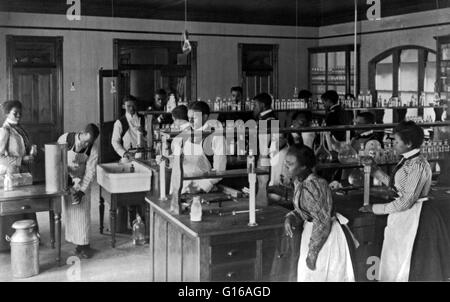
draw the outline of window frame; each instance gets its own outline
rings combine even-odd
[[[376,68],[377,64],[386,58],[392,55],[393,61],[393,65],[392,74],[393,78],[392,89],[392,96],[397,97],[399,96],[399,73],[401,62],[400,63],[401,52],[405,50],[418,50],[418,92],[417,97],[420,97],[420,93],[424,90],[425,70],[428,56],[429,52],[435,54],[437,60],[437,52],[434,50],[426,47],[415,45],[404,45],[389,49],[376,56],[371,60],[369,62],[369,89],[374,97],[378,97],[376,87]]]

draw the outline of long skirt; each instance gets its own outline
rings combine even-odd
[[[301,241],[299,262],[298,263],[298,274],[297,278],[299,282],[351,282],[355,280],[351,257],[347,241],[341,226],[337,220],[333,220],[331,231],[325,243],[319,253],[316,264],[316,269],[313,271],[307,267],[306,262],[313,225],[311,222],[305,222]]]

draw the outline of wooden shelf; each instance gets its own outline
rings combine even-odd
[[[279,133],[307,132],[322,132],[335,131],[358,130],[375,130],[388,129],[395,128],[399,123],[390,123],[388,124],[381,124],[359,125],[331,126],[321,127],[313,127],[291,128],[280,128]],[[444,121],[446,122],[423,123],[417,124],[422,127],[437,127],[450,126],[450,121]],[[166,131],[162,131],[166,134],[172,137],[180,135],[182,132],[180,131],[172,132]],[[200,134],[205,136],[215,133],[212,131],[204,131]],[[257,129],[251,129],[245,128],[246,133],[252,132],[253,133],[257,132]],[[226,134],[229,131],[225,128],[220,135]],[[234,128],[230,132],[234,132],[238,129]],[[191,136],[191,134],[187,132],[187,133],[183,135]]]
[[[201,179],[222,178],[234,178],[238,177],[247,176],[248,174],[247,169],[235,169],[233,170],[232,170],[217,172],[214,171],[191,176],[183,176],[183,180],[195,180]],[[257,175],[269,175],[270,173],[269,171],[259,170],[261,169],[256,169],[256,171],[255,171]]]
[[[445,106],[412,106],[414,107],[409,106],[391,107],[364,107],[352,108],[346,107],[342,109],[344,109],[349,111],[360,110],[380,110],[393,109],[397,110],[402,109],[416,109],[435,108],[447,108],[447,106],[443,105]]]
[[[363,165],[357,164],[352,164],[332,163],[323,163],[321,164],[317,164],[316,168],[319,170],[335,169],[340,168],[346,169],[359,168],[363,168]],[[399,162],[391,162],[389,163],[384,163],[376,164],[379,166],[392,166],[397,164]],[[428,162],[439,162],[445,160],[442,158],[438,159],[428,159]]]

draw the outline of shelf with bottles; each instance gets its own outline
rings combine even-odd
[[[419,99],[413,94],[410,99],[409,102],[404,100],[400,97],[391,97],[388,101],[387,98],[383,99],[380,94],[378,98],[375,103],[371,94],[369,91],[365,94],[361,91],[360,92],[356,99],[352,99],[348,98],[340,101],[343,108],[354,110],[373,109],[404,109],[413,108],[417,109],[426,108],[446,108],[446,98],[442,97],[439,93],[433,93],[434,95],[433,101],[425,96],[431,94],[430,92],[421,92]],[[387,90],[378,90],[378,92],[392,92]],[[412,92],[417,94],[417,90]]]
[[[352,164],[347,163],[343,164],[343,163],[332,162],[330,163],[321,163],[317,164],[316,169],[319,170],[335,169],[339,168],[346,169],[363,168],[363,165],[358,163]],[[394,166],[398,164],[398,159],[397,161],[389,162],[377,162],[378,167],[379,166]],[[428,162],[439,162],[445,160],[445,158],[444,157],[436,159],[432,158],[428,158],[426,155]]]
[[[296,128],[292,127],[288,128],[282,128],[278,129],[278,133],[282,134],[295,132],[299,133],[304,132],[316,132],[314,133],[323,132],[340,131],[365,130],[367,131],[372,130],[377,130],[392,129],[399,125],[396,123],[385,123],[381,124],[359,125],[326,126],[319,126],[318,122],[310,127],[304,127]],[[240,130],[234,127],[232,128],[224,128],[223,131],[218,132],[210,131],[200,131],[201,135],[206,136],[213,134],[219,135],[223,135],[232,134]],[[428,122],[418,123],[419,126],[424,127],[441,127],[450,126],[450,121],[444,121],[440,122]],[[183,135],[191,136],[191,133],[186,133],[184,134],[180,131],[164,130],[163,133],[169,137],[173,137]],[[251,129],[243,127],[243,131],[248,135],[253,133],[258,134],[258,128]]]

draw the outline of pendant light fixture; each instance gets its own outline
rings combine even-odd
[[[358,16],[358,0],[354,0],[354,95],[357,100],[357,98],[358,93],[357,89],[358,73],[358,57],[357,36]],[[351,79],[351,74],[350,77]]]
[[[184,27],[184,31],[182,34],[182,40],[183,40],[182,44],[182,48],[183,54],[187,55],[188,54],[190,53],[192,49],[191,45],[189,41],[189,34],[187,30],[187,0],[184,1],[185,5],[185,10]]]
[[[114,22],[114,0],[111,0],[111,28],[113,28]],[[117,93],[116,84],[114,78],[110,83],[111,87],[110,89],[110,93],[113,94]]]
[[[295,49],[295,75],[294,94],[293,96],[295,99],[299,97],[298,96],[299,91],[298,88],[298,57],[299,53],[298,40],[298,0],[296,0],[295,21],[295,31],[296,39],[295,44],[296,42]]]

